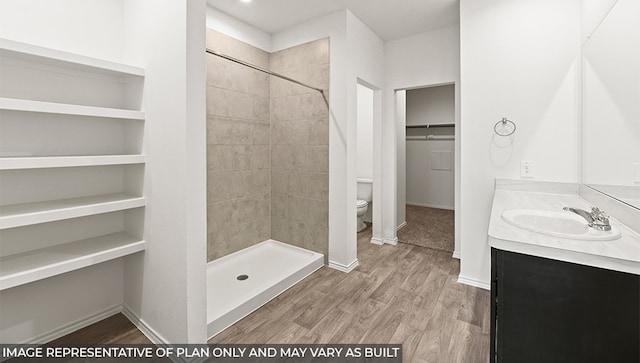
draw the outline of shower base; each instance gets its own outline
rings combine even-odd
[[[207,327],[208,337],[211,338],[271,300],[324,265],[324,255],[273,240],[267,240],[258,244],[207,263]]]

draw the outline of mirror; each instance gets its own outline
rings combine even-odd
[[[582,183],[630,205],[640,209],[640,20],[640,0],[619,0],[582,47],[582,163],[581,172]]]

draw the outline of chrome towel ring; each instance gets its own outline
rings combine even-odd
[[[516,125],[513,121],[509,120],[505,117],[504,117],[494,125],[494,131],[497,135],[505,137],[508,136],[512,135],[516,130]]]

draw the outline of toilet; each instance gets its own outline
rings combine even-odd
[[[366,217],[370,218],[371,213],[367,213],[372,201],[372,179],[358,178],[357,181],[357,200],[356,204],[357,210],[357,233],[365,229],[366,225],[364,221]]]
[[[365,229],[366,228],[366,224],[364,222],[364,217],[367,211],[368,207],[368,202],[365,200],[357,200],[357,232],[359,232]]]

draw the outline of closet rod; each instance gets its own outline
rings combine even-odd
[[[432,124],[412,125],[406,125],[406,128],[429,128],[448,127],[455,127],[455,124],[451,123],[452,124]]]
[[[406,136],[406,140],[455,140],[455,136],[453,135],[428,135],[424,136]]]
[[[228,60],[248,67],[267,74],[289,81],[308,88],[315,90],[319,92],[324,96],[324,90],[319,88],[314,87],[286,76],[280,74],[263,68],[241,60],[218,52],[212,50],[206,47],[206,53],[208,53]]]

